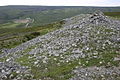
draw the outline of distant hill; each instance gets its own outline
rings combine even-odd
[[[76,6],[18,6],[12,5],[14,6],[1,6],[0,9],[0,23],[5,23],[9,22],[14,19],[19,19],[23,18],[23,19],[27,18],[31,18],[35,20],[34,23],[31,24],[31,26],[37,26],[51,23],[52,22],[58,21],[62,19],[67,18],[83,13],[91,13],[97,10],[100,10],[104,12],[120,12],[120,7],[91,7],[87,6],[89,7],[78,6],[74,7]]]

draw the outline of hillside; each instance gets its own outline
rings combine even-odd
[[[93,12],[97,10],[100,10],[104,12],[120,12],[120,7],[88,7],[76,6],[78,7],[70,6],[3,6],[1,7],[0,8],[0,23],[7,23],[11,22],[10,23],[15,19],[23,19],[30,18],[34,20],[35,21],[31,24],[29,25],[32,26],[38,26],[48,24],[53,22],[58,21],[62,19],[69,18],[76,15],[84,13],[89,13]],[[25,27],[21,24],[17,24],[19,25],[15,25],[19,27],[20,26],[21,26]],[[13,22],[12,24],[14,24]]]
[[[25,42],[41,35],[43,35],[47,33],[55,30],[61,28],[61,27],[64,22],[65,21],[60,21],[56,22],[42,26],[35,27],[25,28],[24,27],[20,28],[12,28],[13,26],[12,24],[11,27],[12,25],[11,29],[9,25],[9,28],[5,28],[5,27],[0,29],[0,49],[7,48],[14,48],[16,46]]]
[[[105,12],[104,14],[108,16],[113,17],[117,19],[117,18],[120,19],[120,12]]]
[[[2,51],[0,55],[0,79],[3,80],[7,80],[5,79],[12,80],[43,80],[93,80],[91,79],[98,80],[119,80],[120,78],[120,20],[113,19],[106,16],[101,12],[99,11],[92,14],[81,14],[70,18],[64,19],[65,24],[59,24],[62,26],[58,28],[60,29],[55,29],[55,30],[46,34],[39,36],[35,38],[10,49],[2,49]]]

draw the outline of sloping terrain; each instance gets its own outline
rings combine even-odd
[[[120,7],[93,7],[87,6],[89,7],[79,6],[74,7],[76,6],[1,6],[0,9],[0,28],[2,23],[2,25],[5,23],[11,23],[13,25],[15,24],[10,22],[12,22],[15,19],[23,19],[30,18],[35,21],[29,25],[32,26],[36,26],[48,24],[53,22],[58,21],[62,19],[63,19],[77,15],[83,13],[89,13],[93,12],[97,10],[100,10],[104,12],[120,12]],[[18,26],[22,27],[21,26],[25,27],[22,25],[26,25],[24,24],[19,24],[15,26],[20,27]]]
[[[49,32],[53,31],[60,28],[62,25],[63,23],[64,25],[64,21],[60,21],[56,22],[42,26],[35,27],[25,28],[1,28],[0,31],[0,50],[4,48],[13,48],[20,44],[32,39],[45,34]]]
[[[0,79],[3,80],[7,80],[5,79],[12,80],[64,80],[103,80],[119,80],[120,78],[120,21],[118,20],[114,20],[110,18],[105,16],[102,12],[99,11],[92,14],[82,14],[71,18],[65,19],[65,23],[62,28],[38,37],[24,43],[14,48],[2,50],[2,52],[0,55]]]
[[[120,19],[120,12],[105,12],[104,14],[111,17],[116,19]]]

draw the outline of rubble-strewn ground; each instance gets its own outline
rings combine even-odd
[[[12,80],[68,80],[66,79],[73,80],[119,80],[120,78],[120,21],[118,20],[111,20],[113,19],[107,17],[101,12],[96,12],[93,14],[86,14],[88,15],[83,14],[67,19],[65,19],[66,23],[63,27],[57,30],[31,40],[16,47],[7,50],[3,50],[1,54],[0,55],[0,79],[3,80],[7,80],[5,79]]]

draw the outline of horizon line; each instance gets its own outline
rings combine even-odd
[[[66,7],[70,7],[71,5],[0,5],[0,7],[11,6],[53,6],[60,7],[65,6]],[[88,5],[82,6],[80,6],[76,5],[78,6],[73,5],[71,6],[74,7],[120,7],[120,6],[113,6],[115,5],[111,6],[93,6],[95,5],[91,6],[86,6]]]

